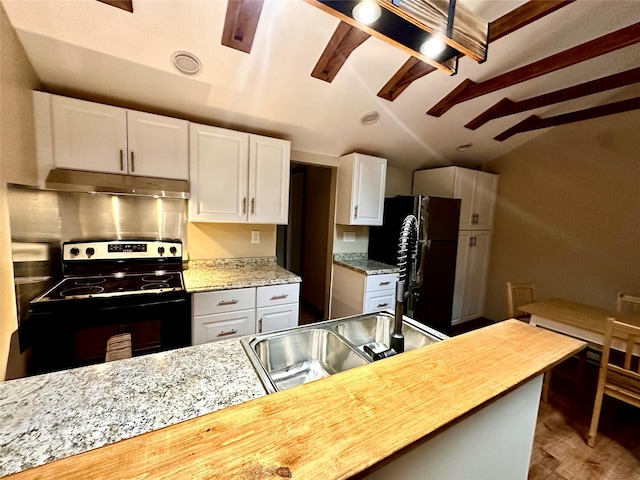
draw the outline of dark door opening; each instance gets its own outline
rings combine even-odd
[[[303,277],[300,302],[301,306],[300,324],[310,323],[328,318],[328,297],[327,281],[330,264],[330,245],[331,189],[332,173],[331,168],[292,162],[291,171],[289,214],[289,224],[278,226],[276,252],[279,265]]]

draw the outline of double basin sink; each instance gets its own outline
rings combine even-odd
[[[272,393],[323,378],[333,374],[372,362],[373,358],[366,351],[381,352],[389,349],[390,337],[393,330],[394,317],[388,313],[382,312],[326,321],[290,329],[244,337],[241,342],[250,360],[268,393]],[[422,347],[447,338],[444,334],[438,332],[405,317],[403,324],[406,351]]]

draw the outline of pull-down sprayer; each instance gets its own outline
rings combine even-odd
[[[418,246],[418,221],[414,215],[407,215],[403,221],[401,228],[398,249],[398,266],[400,270],[398,280],[396,286],[396,301],[394,330],[391,335],[390,346],[396,353],[400,353],[404,352],[404,336],[402,332],[402,325],[403,309],[405,300],[409,295],[411,290],[410,285],[410,281],[415,271],[415,264],[417,256]]]

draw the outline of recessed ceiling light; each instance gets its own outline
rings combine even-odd
[[[363,115],[360,120],[362,124],[366,126],[371,125],[375,123],[379,120],[380,116],[380,114],[376,111],[372,111]]]
[[[441,40],[435,37],[431,37],[420,46],[420,53],[430,58],[434,59],[438,57],[446,48],[446,44]]]
[[[472,146],[472,143],[467,143],[469,144],[465,144],[459,145],[456,149],[457,151],[462,152],[469,150]]]
[[[200,73],[202,65],[199,59],[193,54],[189,52],[181,51],[177,51],[172,54],[171,59],[172,63],[177,70],[185,75],[194,76]]]
[[[354,7],[352,11],[353,18],[359,22],[368,25],[376,21],[381,15],[381,7],[376,3],[370,0],[363,0]]]

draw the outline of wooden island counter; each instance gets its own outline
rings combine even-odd
[[[209,478],[257,479],[266,478],[329,479],[376,474],[393,465],[393,461],[409,455],[490,408],[502,408],[500,402],[528,385],[536,400],[533,416],[534,425],[542,373],[583,348],[584,342],[533,327],[515,320],[503,322],[384,360],[337,374],[325,379],[253,400],[174,425],[18,473],[10,478],[89,478],[93,479],[110,478]]]

